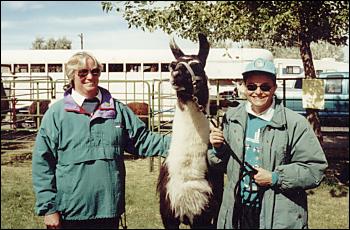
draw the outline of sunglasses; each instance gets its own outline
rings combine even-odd
[[[254,91],[259,87],[261,91],[267,92],[271,90],[272,86],[271,86],[267,84],[263,84],[259,86],[255,84],[249,84],[246,86],[249,91]]]
[[[78,70],[78,76],[82,78],[82,77],[86,77],[89,73],[90,72],[93,77],[99,77],[101,73],[101,70],[98,68],[96,68],[91,70],[87,69],[82,69]]]

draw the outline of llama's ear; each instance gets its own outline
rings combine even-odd
[[[172,36],[169,44],[172,52],[175,58],[177,59],[183,56],[184,56],[184,54],[181,50],[177,45],[175,42],[174,38]]]
[[[203,33],[199,33],[198,35],[199,41],[199,51],[198,56],[203,65],[204,68],[206,64],[206,60],[209,53],[210,46],[206,37]]]

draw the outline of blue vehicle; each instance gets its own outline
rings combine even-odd
[[[349,72],[324,72],[319,75],[318,79],[324,79],[324,109],[319,109],[319,116],[321,120],[321,125],[348,126],[349,122]],[[301,114],[306,115],[306,112],[302,104],[302,77],[297,79],[293,79],[294,83],[292,88],[285,88],[279,87],[276,93],[277,97],[284,100],[285,106]]]

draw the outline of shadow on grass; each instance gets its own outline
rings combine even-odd
[[[349,162],[348,160],[340,159],[341,160],[335,159],[329,159],[328,162],[329,166],[326,170],[326,176],[324,182],[325,183],[332,186],[329,192],[330,193],[332,197],[345,197],[348,195],[349,191]]]
[[[336,186],[337,187],[331,189],[330,192],[331,196],[334,197],[346,197],[348,193],[349,188],[343,185],[340,185]]]

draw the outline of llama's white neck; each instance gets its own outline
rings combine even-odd
[[[180,171],[185,177],[197,177],[202,178],[207,170],[206,161],[207,152],[209,140],[209,122],[204,113],[200,111],[194,102],[190,102],[183,106],[183,110],[177,107],[176,106],[172,130],[172,138],[168,156],[166,160],[170,174],[174,173],[178,175]],[[184,167],[183,162],[191,162],[196,162],[194,165],[188,164]],[[188,173],[188,170],[193,171],[194,170],[199,171],[196,174]]]
[[[207,155],[209,139],[209,122],[203,112],[199,111],[197,106],[193,101],[183,106],[183,110],[177,107],[175,113],[173,125],[172,140],[170,145],[169,154],[166,160],[169,174],[169,181],[167,185],[167,189],[172,208],[176,216],[182,218],[186,216],[192,221],[194,216],[200,214],[209,202],[209,195],[213,192],[205,176],[207,171]]]
[[[174,114],[173,126],[172,139],[177,139],[180,141],[184,141],[185,145],[190,142],[197,142],[195,143],[202,142],[208,144],[209,140],[209,123],[204,113],[199,110],[197,105],[193,102],[189,102],[183,106],[183,111],[176,105],[175,116]]]

